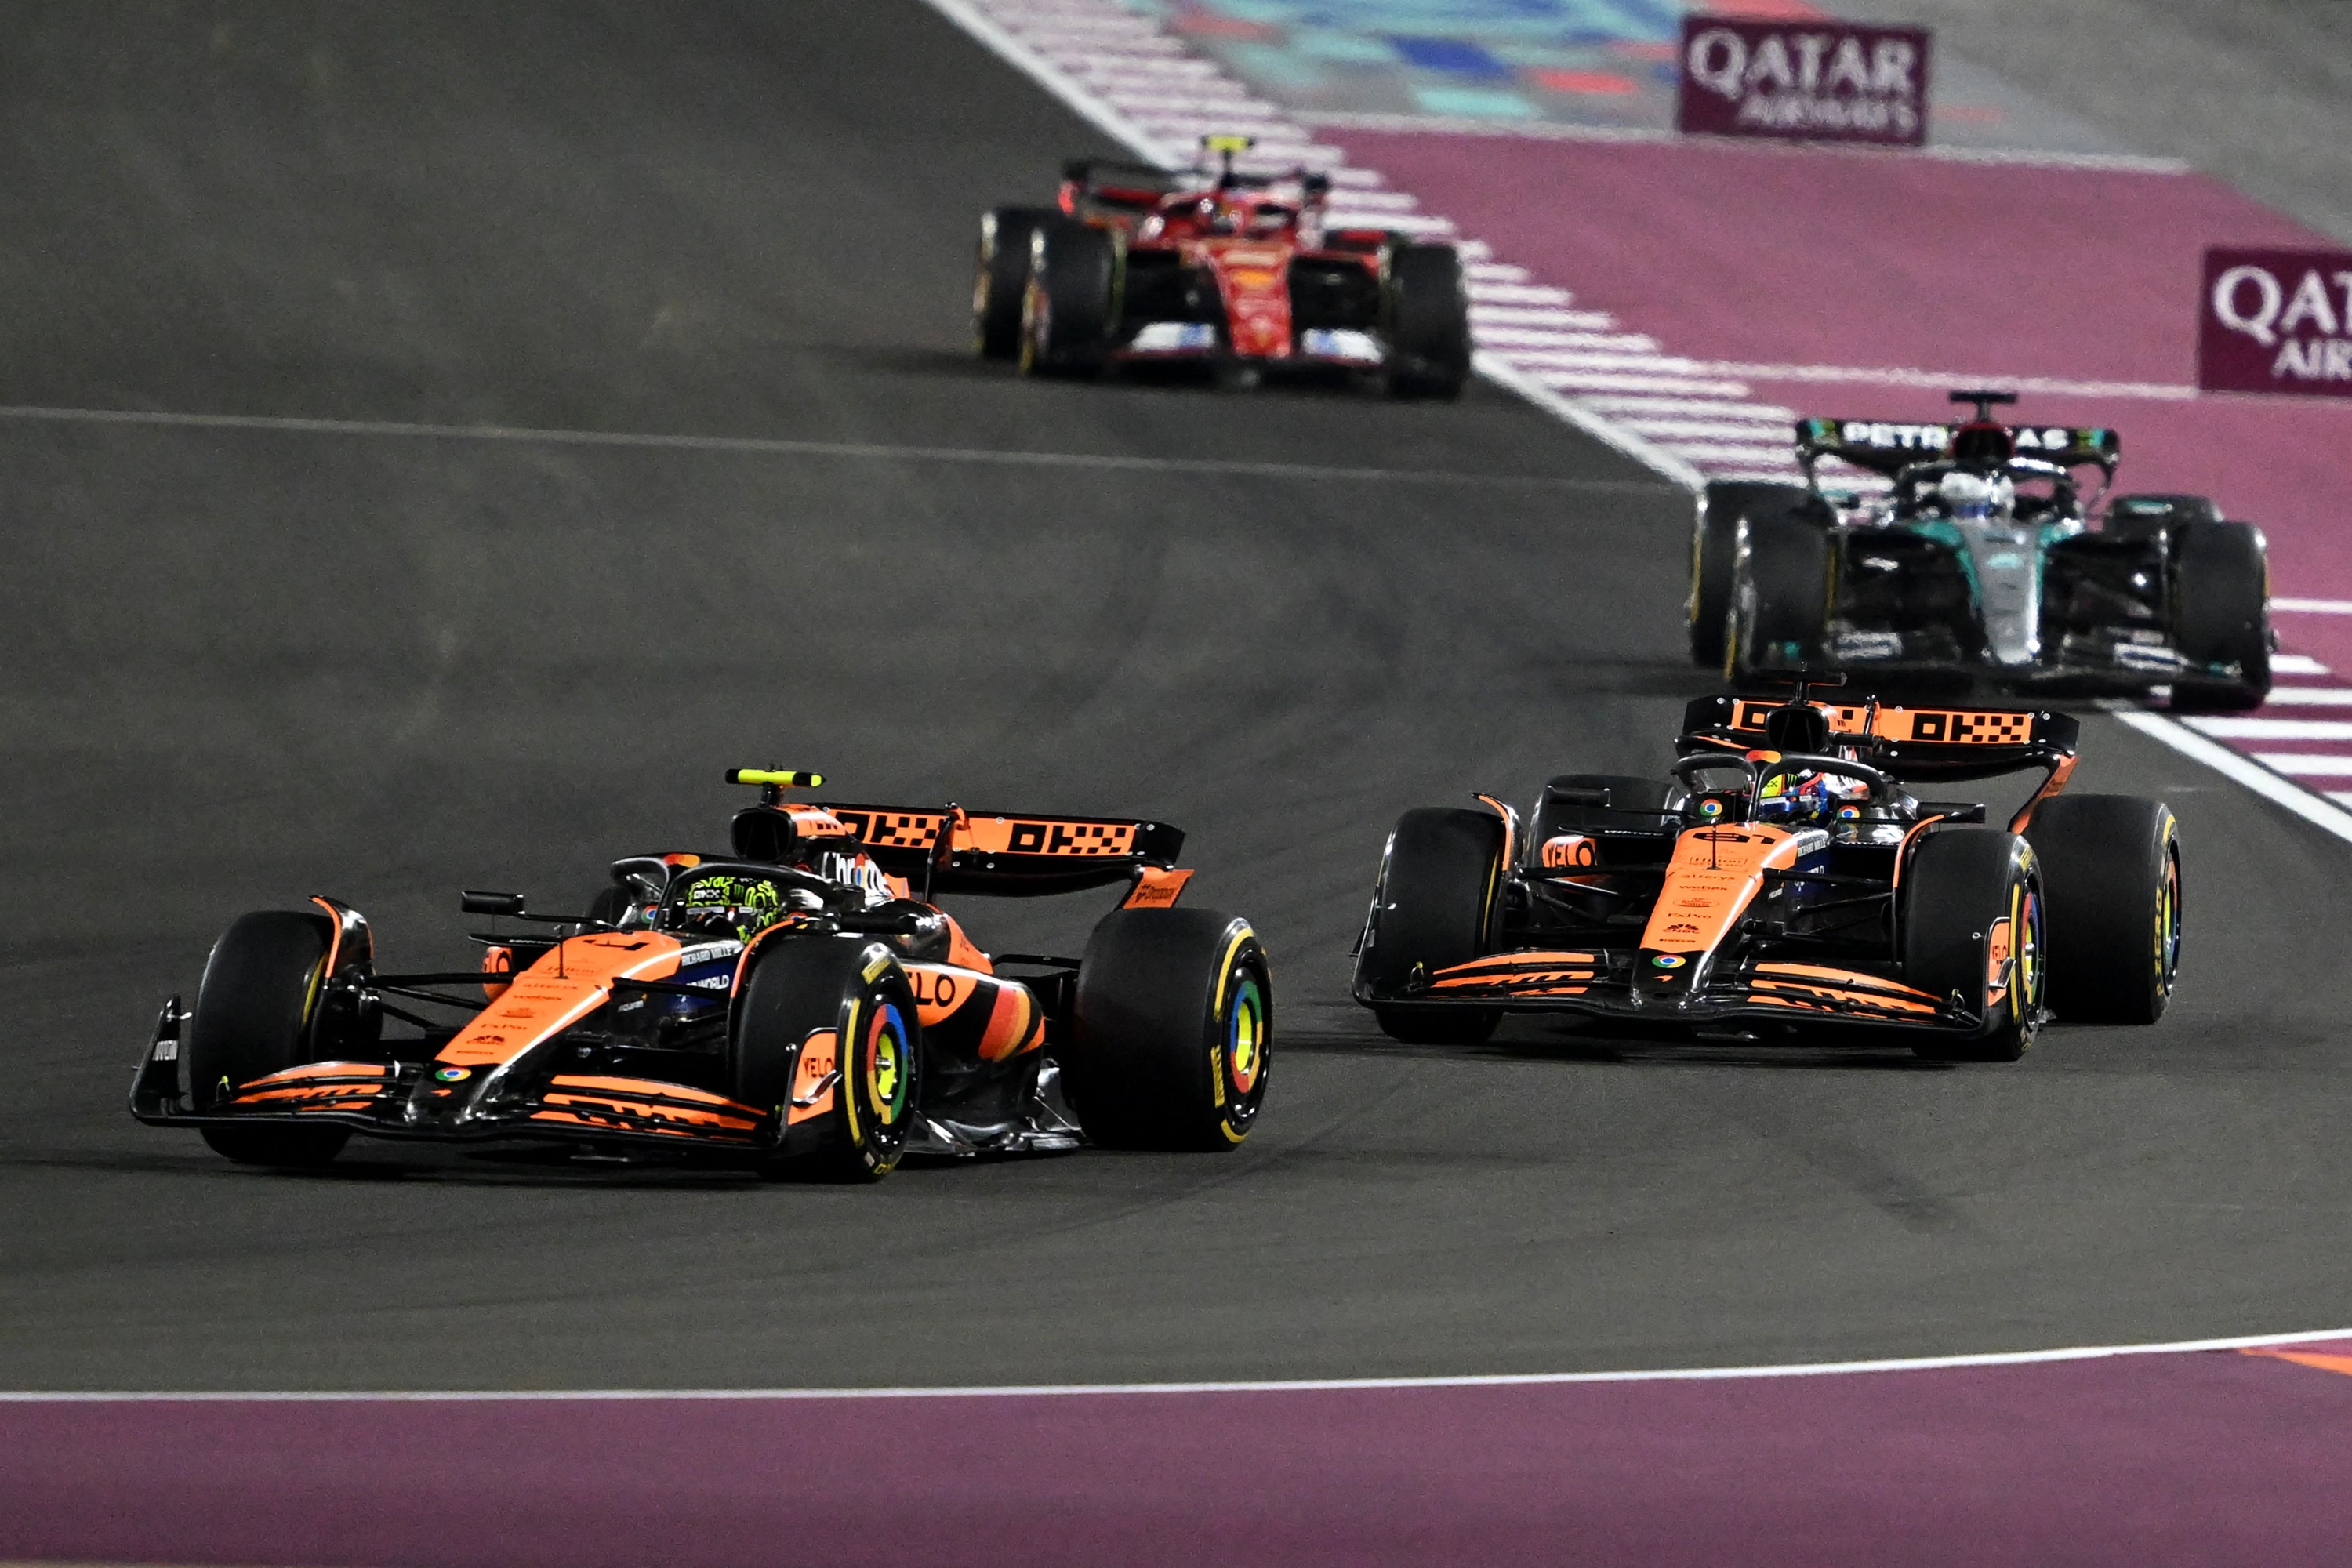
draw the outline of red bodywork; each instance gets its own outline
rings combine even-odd
[[[1199,186],[1177,191],[1065,179],[1058,201],[1065,214],[1119,234],[1131,266],[1138,254],[1172,255],[1182,268],[1212,277],[1221,300],[1225,331],[1222,352],[1243,359],[1347,358],[1302,351],[1293,320],[1292,264],[1300,260],[1361,269],[1367,283],[1377,290],[1391,235],[1379,229],[1324,229],[1321,188],[1295,179],[1266,185],[1228,185],[1206,174]],[[1121,352],[1145,357],[1212,352],[1203,346],[1160,348],[1129,344]],[[1148,321],[1152,314],[1130,300],[1130,320]]]

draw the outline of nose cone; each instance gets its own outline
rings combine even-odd
[[[1639,952],[1629,982],[1636,1005],[1685,1005],[1697,983],[1706,961],[1705,953],[1643,949]]]

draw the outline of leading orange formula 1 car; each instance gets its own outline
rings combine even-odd
[[[1921,1057],[2013,1061],[2052,1015],[2071,1022],[2152,1023],[2165,1010],[2178,968],[2182,916],[2177,823],[2163,802],[2125,795],[2061,795],[2076,762],[2077,722],[2052,710],[1911,708],[1813,699],[1810,688],[1841,679],[1809,676],[1787,698],[1708,697],[1690,703],[1667,779],[1571,773],[1545,786],[1528,823],[1492,796],[1478,809],[1408,811],[1390,837],[1359,952],[1354,993],[1392,1037],[1434,1043],[1483,1040],[1508,1011],[1581,1015],[1617,1028],[1710,1037],[1822,1038],[1866,1034],[1907,1040]],[[1951,783],[2037,769],[2042,784],[2004,826],[1987,826],[1984,804],[1919,801],[1906,784]]]
[[[137,1076],[131,1109],[142,1122],[198,1129],[214,1150],[239,1162],[298,1167],[331,1161],[352,1135],[453,1142],[535,1139],[588,1152],[662,1149],[788,1173],[877,1180],[909,1152],[950,1155],[1107,1145],[1224,1150],[1246,1137],[1265,1100],[1272,1041],[1272,987],[1265,953],[1247,921],[1177,904],[1191,873],[1173,866],[1184,835],[1167,824],[1118,819],[788,801],[782,792],[822,785],[821,777],[781,770],[732,770],[729,782],[760,785],[763,799],[733,817],[730,855],[666,854],[616,861],[611,886],[584,915],[532,916],[519,894],[467,892],[466,912],[551,926],[545,936],[485,931],[482,971],[401,974],[378,970],[368,921],[338,900],[243,916],[215,946],[192,1008],[168,1001]],[[1121,884],[1129,889],[1076,958],[982,952],[935,896],[1069,892]]]

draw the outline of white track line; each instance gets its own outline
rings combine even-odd
[[[2280,612],[2337,615],[2352,615],[2352,600],[2343,600],[2288,597],[2272,599],[2269,604],[2273,612]]]
[[[762,438],[164,412],[0,405],[0,422],[12,420],[502,443],[659,449],[731,454],[1149,472],[1184,472],[1286,479],[1485,485],[1648,491],[1664,487],[1642,481],[1232,460],[919,447]]]
[[[1476,369],[1487,378],[1628,457],[1695,492],[1704,487],[1705,477],[1688,462],[1618,423],[1582,408],[1500,356],[1482,352],[1473,358]]]
[[[2206,765],[2341,840],[2352,844],[2352,812],[2332,800],[2303,787],[2258,761],[2232,750],[2168,718],[2121,701],[2103,705],[2123,723]],[[2352,759],[2313,758],[2313,763],[2340,762],[2344,774],[2352,774]],[[2273,757],[2274,767],[2288,759]]]
[[[2352,1328],[2165,1342],[1847,1362],[1690,1369],[1417,1377],[1120,1384],[856,1388],[370,1391],[0,1392],[0,1404],[350,1403],[517,1403],[608,1401],[793,1401],[1288,1393],[1532,1386],[1563,1384],[1774,1379],[2028,1365],[2127,1357],[2266,1349],[2352,1338]]]
[[[1160,159],[1136,122],[1103,100],[964,0],[928,0],[931,5],[993,53],[1048,89],[1068,108],[1119,142],[1157,163]],[[1207,71],[1196,74],[1213,75],[1214,66]]]

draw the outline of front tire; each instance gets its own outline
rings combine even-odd
[[[847,1182],[877,1182],[895,1169],[919,1113],[922,1046],[915,1005],[905,974],[886,947],[857,938],[808,937],[783,940],[761,952],[737,1002],[730,1031],[727,1064],[730,1097],[772,1114],[778,1131],[774,1154],[765,1165],[766,1173]],[[799,1124],[790,1123],[791,1098],[804,1052],[831,1052],[831,1106]]]
[[[1220,1151],[1238,1146],[1254,1126],[1266,1092],[1272,1047],[1273,991],[1265,951],[1246,921],[1202,910],[1115,910],[1095,928],[1078,968],[1071,1015],[1072,1044],[1063,1078],[1088,1140],[1107,1147]]]
[[[1696,505],[1692,544],[1692,584],[1686,605],[1690,650],[1696,667],[1711,670],[1723,668],[1739,543],[1738,527],[1744,517],[1775,505],[1781,510],[1802,501],[1806,493],[1797,486],[1750,481],[1717,481],[1706,484]]]
[[[2260,706],[2272,686],[2266,542],[2260,530],[2245,522],[2191,520],[2174,528],[2175,645],[2185,659],[2199,665],[2237,666],[2238,676],[2199,676],[2175,681],[2170,706],[2179,711],[2241,711]]]
[[[1984,1012],[1982,1027],[1973,1036],[1937,1035],[1916,1039],[1914,1052],[1930,1060],[2015,1061],[2031,1047],[2041,1024],[2047,973],[2042,882],[2028,841],[1994,826],[1955,826],[1929,831],[1921,840],[1906,872],[1901,942],[1904,982],[1944,1000]]]
[[[1821,660],[1828,621],[1832,552],[1829,532],[1801,509],[1760,511],[1743,520],[1725,640],[1724,670],[1728,680],[1745,686],[1769,673],[1796,669]]]
[[[1359,987],[1390,998],[1423,984],[1441,970],[1484,955],[1492,947],[1504,867],[1504,823],[1491,813],[1452,808],[1416,808],[1401,816],[1384,853],[1357,975]],[[1373,1004],[1378,1026],[1393,1039],[1418,1044],[1475,1044],[1490,1037],[1501,1019],[1500,1008]]]
[[[191,1097],[198,1112],[225,1111],[242,1085],[314,1058],[310,1041],[334,929],[323,915],[299,911],[262,911],[241,916],[224,934],[208,959],[190,1022],[186,1060]],[[332,1160],[350,1138],[347,1127],[262,1125],[204,1128],[204,1141],[216,1152],[238,1163],[290,1167],[318,1166]]]
[[[1021,346],[1023,301],[1030,269],[1031,237],[1040,226],[1060,216],[1055,209],[1005,207],[992,210],[982,216],[976,256],[972,306],[972,332],[975,352],[985,360],[1013,360]]]
[[[1387,386],[1391,396],[1453,400],[1460,395],[1471,370],[1472,348],[1466,286],[1459,254],[1454,246],[1405,244],[1391,251],[1387,299],[1388,326]]]
[[[2025,834],[2040,856],[2050,914],[2050,995],[2056,1016],[2067,1023],[2152,1025],[2164,1014],[2177,979],[2182,927],[2181,885],[2177,822],[2164,803],[2139,797],[2088,795],[2055,796],[2036,805]]]
[[[1060,218],[1040,225],[1032,234],[1028,273],[1023,295],[1019,364],[1024,375],[1087,375],[1098,373],[1105,363],[1113,330],[1118,262],[1117,242],[1108,231],[1070,219]]]

